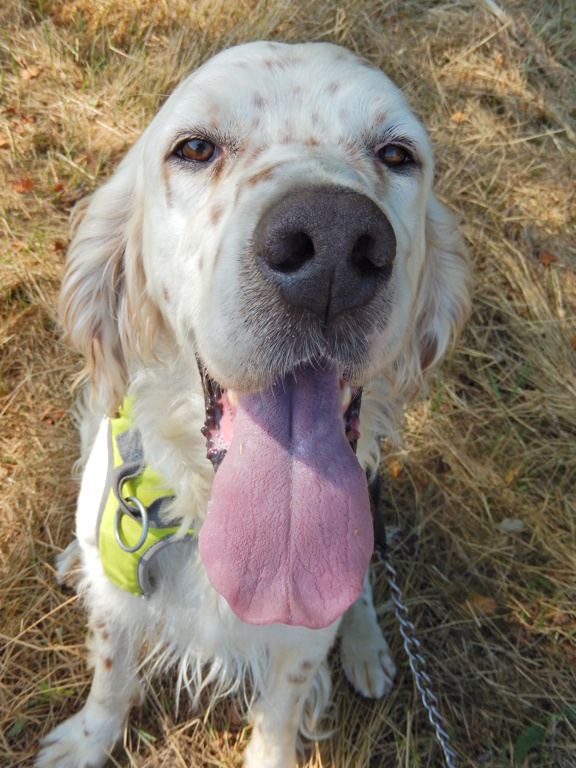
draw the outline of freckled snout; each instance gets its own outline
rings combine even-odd
[[[325,186],[291,191],[265,209],[255,229],[255,251],[259,268],[264,276],[276,285],[285,301],[294,307],[309,310],[327,324],[343,313],[366,305],[374,296],[378,288],[391,277],[396,250],[396,238],[390,222],[377,205],[368,198],[352,190]]]

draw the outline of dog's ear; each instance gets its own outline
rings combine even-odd
[[[115,412],[122,400],[128,383],[130,362],[146,356],[150,352],[155,331],[160,321],[159,312],[152,304],[147,293],[141,251],[143,210],[139,180],[142,140],[134,145],[111,178],[89,198],[80,202],[73,211],[71,219],[72,238],[66,264],[60,301],[60,313],[63,324],[73,344],[86,358],[85,372],[90,376],[93,394],[106,414]]]
[[[415,333],[421,370],[423,374],[441,361],[445,354],[453,349],[459,339],[463,324],[469,314],[472,282],[470,266],[466,247],[457,227],[457,217],[442,204],[435,196],[431,195],[428,205],[426,224],[426,260],[418,295]]]
[[[425,258],[417,292],[407,347],[397,360],[398,381],[403,390],[405,399],[409,401],[423,388],[426,376],[457,343],[465,320],[469,314],[472,282],[470,266],[466,248],[457,226],[457,217],[431,194],[427,210],[425,240]]]

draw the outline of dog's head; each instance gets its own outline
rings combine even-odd
[[[400,401],[421,384],[423,371],[432,367],[455,340],[469,305],[469,273],[463,247],[450,216],[432,194],[433,163],[428,137],[397,88],[381,72],[349,52],[328,44],[251,43],[221,53],[180,84],[110,179],[73,217],[73,238],[62,293],[62,314],[73,341],[85,353],[95,391],[105,409],[116,410],[133,374],[153,356],[159,359],[173,353],[200,366],[218,414],[207,427],[214,455],[225,458],[215,478],[211,509],[199,541],[212,583],[248,621],[284,621],[321,627],[333,620],[357,596],[371,551],[372,539],[364,476],[348,444],[359,427],[348,405],[359,387],[381,374]],[[254,545],[247,513],[269,528],[266,546]],[[259,518],[265,492],[282,514],[267,522]],[[321,536],[307,523],[310,508],[319,509]],[[255,569],[258,575],[237,587],[238,571]],[[238,540],[222,553],[221,537]],[[287,555],[277,555],[286,539],[291,541]]]

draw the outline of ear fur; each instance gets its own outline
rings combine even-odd
[[[470,311],[472,280],[470,264],[466,247],[457,227],[457,217],[432,195],[428,205],[426,230],[427,267],[423,282],[420,312],[416,326],[417,339],[420,351],[421,368],[424,372],[433,367],[457,344],[465,321]]]
[[[141,153],[138,142],[124,159],[112,177],[89,198],[80,202],[73,210],[71,218],[72,238],[65,269],[60,300],[60,313],[63,324],[73,344],[86,358],[84,373],[90,376],[93,394],[106,414],[115,412],[122,400],[128,384],[130,362],[150,353],[155,332],[161,322],[159,311],[152,304],[147,294],[141,249],[141,239],[143,211],[138,181],[138,171]]]
[[[431,194],[428,206],[426,222],[426,258],[417,293],[411,333],[407,349],[399,362],[400,366],[406,368],[401,377],[407,386],[406,396],[408,400],[422,388],[426,374],[430,372],[457,343],[464,323],[470,312],[472,280],[471,270],[466,247],[457,227],[457,217]]]

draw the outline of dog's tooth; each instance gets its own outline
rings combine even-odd
[[[341,400],[343,408],[347,408],[352,398],[352,391],[350,386],[346,385],[341,389]]]
[[[228,389],[227,392],[228,400],[230,404],[233,408],[237,408],[238,404],[238,393],[237,391],[232,389]]]

